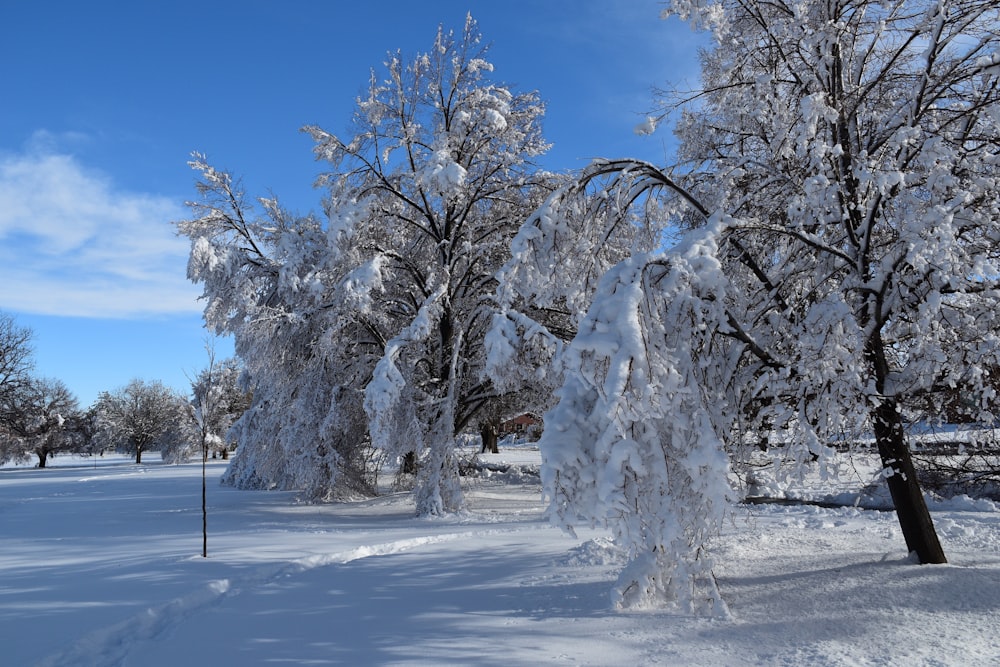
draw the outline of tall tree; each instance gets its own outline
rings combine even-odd
[[[521,220],[540,202],[551,176],[540,174],[530,161],[548,148],[541,136],[542,105],[536,94],[518,94],[488,80],[492,66],[471,16],[459,36],[440,30],[430,51],[409,61],[390,53],[384,80],[374,73],[354,115],[355,136],[346,141],[318,127],[305,128],[316,141],[316,156],[330,163],[332,171],[321,180],[328,192],[325,224],[310,218],[294,219],[272,202],[263,204],[267,221],[256,220],[231,178],[198,160],[205,202],[196,206],[199,217],[180,226],[193,242],[190,277],[205,284],[207,323],[218,331],[232,332],[251,379],[255,403],[236,426],[241,446],[228,475],[234,483],[250,486],[314,486],[329,493],[332,479],[358,459],[360,442],[402,458],[411,453],[418,459],[417,512],[434,515],[462,507],[454,450],[455,437],[498,392],[482,374],[495,278]]]
[[[1000,244],[1000,159],[1000,61],[996,3],[975,0],[959,2],[700,2],[670,2],[670,10],[713,32],[718,46],[703,54],[702,91],[669,103],[666,111],[679,110],[680,165],[669,171],[638,161],[597,162],[582,176],[580,189],[601,181],[600,191],[629,203],[636,197],[658,197],[661,211],[689,232],[675,251],[632,256],[605,275],[577,337],[563,358],[566,375],[558,406],[548,417],[542,445],[546,466],[544,481],[556,517],[570,526],[581,516],[610,523],[633,557],[618,586],[623,604],[718,600],[706,557],[707,541],[720,524],[727,489],[725,451],[737,455],[764,430],[782,434],[781,458],[824,463],[833,453],[827,444],[875,438],[908,549],[923,563],[945,561],[912,467],[903,418],[904,406],[958,384],[972,388],[977,401],[967,407],[977,421],[995,422],[998,401],[987,374],[1000,357]]]
[[[706,112],[687,114],[679,127],[686,158],[696,173],[718,175],[692,186],[711,209],[721,208],[741,220],[726,236],[726,248],[747,287],[772,291],[731,312],[741,333],[760,345],[755,373],[767,383],[760,395],[771,423],[799,422],[825,435],[845,425],[873,430],[907,546],[923,562],[945,561],[919,487],[904,434],[902,406],[960,383],[982,391],[973,418],[991,421],[997,402],[986,375],[997,359],[997,160],[1000,57],[996,5],[989,2],[896,2],[885,3],[838,2],[795,5],[757,3],[728,5],[724,25],[699,3],[683,6],[728,44],[705,58]]]

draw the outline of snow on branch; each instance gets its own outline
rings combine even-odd
[[[371,380],[365,388],[364,408],[370,419],[369,428],[372,441],[375,446],[391,451],[396,451],[401,447],[411,447],[410,440],[423,429],[415,428],[411,404],[403,399],[406,381],[397,364],[401,354],[408,345],[419,343],[430,336],[436,323],[441,316],[442,300],[446,292],[443,284],[422,303],[416,315],[409,325],[387,343],[382,357],[375,366]]]
[[[722,225],[716,223],[693,233],[675,252],[638,254],[613,267],[601,282],[578,333],[564,357],[565,379],[557,406],[546,415],[542,442],[544,489],[553,521],[569,530],[580,520],[608,526],[631,558],[615,589],[615,603],[621,607],[646,607],[673,604],[686,611],[707,611],[725,614],[725,606],[715,586],[706,549],[708,540],[717,532],[729,500],[728,461],[721,433],[727,423],[728,401],[716,384],[718,368],[711,363],[709,352],[713,330],[725,321],[724,303],[727,284],[717,258],[717,238]]]

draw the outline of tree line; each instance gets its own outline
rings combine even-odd
[[[164,462],[175,463],[187,460],[200,452],[226,458],[234,445],[226,436],[229,427],[249,402],[249,397],[239,386],[240,367],[236,359],[212,363],[192,380],[191,396],[184,396],[156,380],[135,379],[115,390],[102,392],[92,406],[83,409],[69,388],[61,380],[36,376],[33,372],[32,330],[18,325],[13,316],[0,312],[0,464],[35,459],[39,468],[44,468],[54,455],[68,453],[97,455],[109,450],[129,454],[139,463],[147,452],[159,452]]]

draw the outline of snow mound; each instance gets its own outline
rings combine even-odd
[[[603,537],[598,537],[581,544],[568,552],[557,564],[567,567],[590,566],[621,566],[627,560],[625,552],[609,538]]]
[[[931,510],[946,511],[987,512],[996,512],[1000,511],[1000,505],[996,502],[983,498],[973,498],[967,495],[963,494],[948,498],[928,498],[928,505]]]

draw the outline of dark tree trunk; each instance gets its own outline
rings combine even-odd
[[[947,563],[919,484],[904,433],[902,418],[895,398],[884,396],[872,412],[873,427],[876,443],[883,467],[892,471],[887,481],[898,519],[908,550],[916,554],[920,563],[925,564]],[[884,393],[889,372],[884,343],[878,330],[869,340],[864,354],[874,373],[876,389],[880,393]]]
[[[136,450],[136,458],[135,463],[137,464],[141,464],[142,450],[141,448],[137,447]]]
[[[48,456],[48,452],[44,451],[40,451],[36,453],[39,459],[38,468],[45,468],[46,466]]]
[[[416,452],[408,452],[403,457],[401,465],[401,472],[405,474],[416,474],[417,470]]]
[[[896,399],[885,393],[890,370],[886,354],[887,345],[881,336],[882,328],[891,316],[884,308],[883,293],[876,291],[866,292],[859,320],[862,326],[872,332],[866,342],[864,357],[873,372],[876,390],[882,397],[871,413],[875,438],[883,467],[892,471],[887,481],[898,519],[908,550],[917,554],[920,563],[947,563],[924,499],[913,465]],[[864,224],[868,224],[870,234],[873,227],[863,219],[860,186],[855,170],[860,149],[852,129],[857,123],[857,117],[846,100],[843,77],[844,61],[839,44],[832,43],[831,105],[842,110],[832,129],[835,141],[841,148],[838,180],[843,185],[844,211],[849,217],[848,226],[863,237]],[[872,278],[870,246],[859,244],[860,276],[866,282]]]
[[[202,531],[203,535],[202,546],[202,557],[207,559],[207,498],[206,475],[206,471],[208,448],[203,443],[202,479],[201,500],[202,498]]]
[[[491,421],[481,423],[480,430],[482,442],[481,453],[491,452],[495,454],[499,452],[498,445],[497,428]]]
[[[947,562],[922,493],[912,461],[911,454],[904,435],[901,415],[894,401],[886,399],[875,409],[873,417],[876,442],[883,466],[893,471],[887,481],[898,519],[908,550],[916,553],[921,564],[938,564]]]

